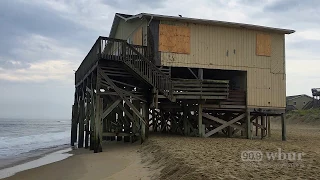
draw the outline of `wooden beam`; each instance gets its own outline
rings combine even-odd
[[[193,72],[191,68],[188,67],[188,69],[193,76],[197,79],[198,79],[198,76]]]
[[[224,120],[223,120],[216,117],[212,116],[207,113],[203,113],[203,117],[204,117],[211,120],[218,122],[218,123],[223,124],[227,122],[229,122]],[[231,124],[230,126],[240,130],[245,130],[242,126],[234,124]]]
[[[204,135],[204,137],[208,137],[225,128],[238,121],[244,118],[245,116],[245,114],[242,114],[233,119],[227,122],[216,128],[211,131],[210,131]]]
[[[118,106],[118,105],[121,101],[122,100],[118,99],[110,105],[106,110],[104,110],[102,117],[102,119],[106,118],[112,111],[114,108]]]

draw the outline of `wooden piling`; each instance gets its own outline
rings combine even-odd
[[[95,98],[94,92],[91,92],[90,97],[91,95],[90,108],[90,150],[94,150],[95,143],[94,145],[95,139],[94,137],[95,133],[95,112],[94,108],[95,104],[95,101],[94,96]]]
[[[79,132],[78,137],[79,139],[78,144],[78,148],[83,148],[84,140],[84,121],[85,117],[84,112],[84,104],[83,93],[80,100],[79,116]]]
[[[198,105],[198,125],[199,133],[199,137],[203,137],[204,133],[204,132],[201,131],[203,130],[202,126],[203,128],[202,123],[202,105],[200,102]]]
[[[284,112],[282,115],[281,113],[281,117],[282,131],[282,141],[286,141],[286,120]]]
[[[252,133],[251,129],[252,129],[251,123],[252,125],[250,118],[250,113],[248,109],[246,111],[246,133],[247,139],[251,139],[252,135],[251,133]]]
[[[94,138],[94,153],[98,153],[98,152],[102,151],[102,145],[101,143],[102,139],[102,135],[99,133],[102,133],[102,121],[101,117],[103,109],[103,99],[100,97],[101,79],[99,72],[99,68],[97,71],[96,92],[96,100],[95,105],[96,109],[95,116],[95,125],[94,129],[95,133]]]
[[[146,124],[144,124],[141,120],[140,123],[141,126],[140,131],[141,131],[140,134],[141,143],[142,143],[146,140],[147,136],[146,133],[148,125],[146,117],[148,117],[149,113],[148,107],[147,103],[143,103],[142,106],[142,113],[144,118],[146,122]]]
[[[267,129],[268,133],[268,137],[271,137],[271,127],[270,116],[267,116],[267,125],[268,123],[267,127],[268,125],[268,131]]]
[[[73,106],[72,107],[72,117],[71,132],[71,146],[74,146],[74,144],[77,140],[77,125],[78,121],[77,123],[78,119],[78,104],[76,99],[75,102]]]
[[[89,146],[89,126],[90,112],[89,103],[90,105],[89,101],[89,97],[90,96],[86,95],[86,104],[85,119],[85,148],[87,149]]]
[[[259,117],[256,117],[255,121],[256,119],[256,125],[255,128],[256,126],[255,132],[256,130],[255,134],[256,132],[256,136],[258,136],[258,130],[259,130],[257,125],[259,124]]]
[[[266,132],[265,125],[265,119],[263,114],[261,117],[261,138],[262,140],[265,136],[265,130]]]

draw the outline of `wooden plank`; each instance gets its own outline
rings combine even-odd
[[[185,92],[173,92],[174,95],[204,95],[219,96],[228,95],[228,93],[224,93],[212,92],[187,92],[183,91]]]
[[[212,116],[207,113],[203,113],[203,117],[204,117],[211,120],[215,121],[221,124],[224,124],[228,122],[228,121],[223,120],[216,117]],[[245,130],[242,126],[234,124],[232,124],[229,126],[236,128],[236,129]]]
[[[164,24],[160,24],[159,27],[159,51],[165,52],[169,52],[186,54],[190,54],[190,28],[185,26],[176,26]]]
[[[139,133],[132,134],[134,133],[117,133],[109,132],[105,132],[101,134],[104,136],[135,136],[133,135],[137,136],[141,136],[140,135]]]
[[[182,83],[201,83],[205,84],[208,83],[213,84],[211,83],[218,84],[228,84],[229,82],[229,80],[222,80],[206,79],[188,79],[176,78],[172,78],[173,81],[179,83],[179,82]]]
[[[201,96],[197,95],[199,96],[189,95],[175,95],[175,98],[178,99],[217,99],[215,100],[222,99],[226,99],[226,96]]]
[[[261,56],[271,56],[271,36],[269,34],[265,34],[259,33],[256,36],[256,55]]]
[[[173,89],[175,91],[204,91],[202,92],[209,91],[213,91],[224,92],[228,91],[228,88],[207,88],[191,87],[182,87],[174,86]]]
[[[237,117],[229,121],[214,129],[205,134],[204,137],[208,137],[225,128],[238,121],[244,118],[245,116],[245,114],[242,114]]]
[[[174,88],[185,87],[214,87],[227,88],[230,86],[227,84],[209,84],[193,83],[189,83],[177,82],[173,82]]]
[[[136,30],[133,35],[133,44],[136,45],[143,45],[143,30],[141,26],[140,28],[136,29]]]

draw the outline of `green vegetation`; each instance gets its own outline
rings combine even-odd
[[[317,109],[301,110],[297,110],[288,112],[286,115],[287,122],[296,123],[301,123],[301,122],[309,124],[320,124],[320,110],[318,107]]]

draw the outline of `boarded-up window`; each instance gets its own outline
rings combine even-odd
[[[142,28],[143,27],[139,28],[134,32],[133,37],[133,44],[136,45],[142,45],[143,43],[142,44],[143,40],[143,32]]]
[[[190,29],[189,27],[181,26],[168,25],[164,24],[160,24],[159,27],[159,51],[186,54],[190,54]]]
[[[271,39],[270,35],[266,34],[257,34],[256,39],[256,55],[263,56],[271,56]]]

